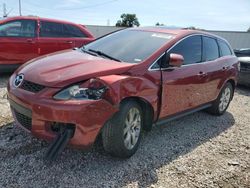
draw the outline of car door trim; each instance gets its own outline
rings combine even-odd
[[[164,118],[159,119],[155,124],[158,126],[159,125],[163,125],[167,123],[168,122],[172,121],[176,119],[178,119],[187,115],[189,115],[199,111],[203,110],[212,106],[212,104],[210,103],[208,103],[203,105],[187,110],[171,115]]]

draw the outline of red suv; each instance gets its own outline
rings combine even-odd
[[[0,21],[0,71],[6,71],[12,70],[16,68],[21,64],[25,63],[29,60],[39,56],[61,50],[79,47],[88,43],[94,39],[92,35],[84,26],[68,22],[55,20],[36,17],[12,17]]]
[[[186,30],[169,30],[162,28],[132,28],[116,32],[101,38],[79,49],[60,52],[36,59],[21,67],[11,76],[8,86],[8,95],[13,115],[17,124],[37,137],[50,140],[54,139],[47,153],[47,158],[54,159],[68,142],[72,145],[80,147],[86,147],[92,145],[98,137],[102,138],[102,142],[105,150],[112,155],[120,157],[129,157],[135,153],[141,138],[142,130],[150,130],[153,124],[157,125],[164,124],[170,120],[204,109],[215,115],[223,115],[233,97],[238,71],[238,61],[228,43],[223,39],[205,32]]]

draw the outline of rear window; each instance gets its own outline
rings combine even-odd
[[[224,41],[220,41],[219,39],[218,43],[220,48],[221,56],[233,55],[232,54],[231,49],[229,47]]]
[[[211,61],[217,59],[219,56],[219,51],[217,43],[215,39],[213,38],[207,37],[203,37],[203,53],[204,61]]]
[[[51,22],[41,21],[40,28],[40,37],[63,37],[63,24]]]
[[[64,24],[64,26],[63,31],[65,36],[70,37],[88,37],[77,27],[72,25],[66,24]]]
[[[41,21],[40,32],[40,36],[43,37],[52,37],[57,38],[55,37],[65,38],[86,37],[85,33],[84,33],[77,27],[69,24],[65,24],[53,22]]]

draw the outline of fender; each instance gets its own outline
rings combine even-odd
[[[113,104],[114,105],[119,105],[122,100],[129,97],[137,97],[142,99],[148,102],[152,107],[154,111],[154,114],[157,114],[159,97],[158,99],[159,88],[158,86],[149,80],[142,77],[137,77],[125,75],[108,75],[110,76],[106,76],[98,77],[99,80],[108,87],[107,100]]]
[[[226,79],[222,79],[217,88],[216,96],[215,100],[217,99],[220,93],[222,88],[224,87],[227,82],[233,82],[233,86],[234,88],[237,84],[238,73],[237,68],[239,62],[235,63],[231,66],[229,70],[227,70],[227,74],[225,78]]]

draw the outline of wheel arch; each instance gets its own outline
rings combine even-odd
[[[237,83],[235,79],[231,77],[231,78],[226,79],[223,83],[223,81],[219,84],[216,96],[215,100],[216,99],[217,99],[221,92],[221,91],[227,83],[230,83],[231,84],[233,88],[233,93],[231,101],[233,99],[234,91]]]
[[[123,98],[120,103],[121,104],[125,102],[132,101],[134,101],[140,105],[143,115],[143,129],[147,131],[150,131],[152,128],[153,123],[154,119],[154,111],[152,105],[146,100],[140,97],[135,96],[131,96],[129,97]]]

